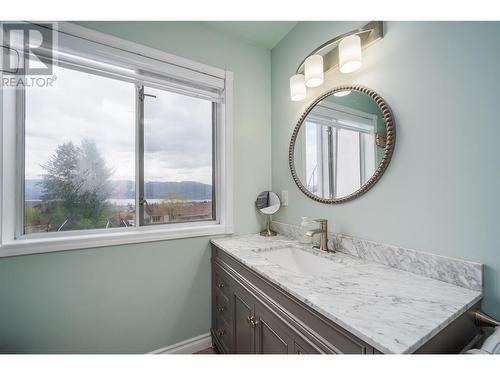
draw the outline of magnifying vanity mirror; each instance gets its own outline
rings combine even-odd
[[[271,191],[262,191],[257,197],[255,204],[258,211],[266,217],[266,229],[265,229],[259,233],[263,236],[275,236],[277,232],[271,231],[270,226],[271,216],[279,210],[281,206],[280,200],[277,194]]]
[[[335,88],[325,93],[315,100],[303,113],[294,129],[289,149],[289,163],[293,179],[302,192],[312,199],[324,203],[340,203],[359,197],[373,186],[385,171],[393,153],[395,138],[394,122],[388,106],[380,96],[370,89],[356,85],[348,85]]]

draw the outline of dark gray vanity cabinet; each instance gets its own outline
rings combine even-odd
[[[240,354],[252,353],[263,354],[302,354],[325,353],[374,353],[373,348],[360,341],[339,327],[334,326],[310,308],[267,281],[257,274],[223,251],[213,245],[212,250],[212,335],[214,343],[221,352]],[[337,348],[332,342],[342,346]],[[316,332],[322,332],[321,336]]]
[[[309,345],[299,336],[295,336],[292,328],[275,312],[250,290],[230,276],[228,272],[219,264],[215,262],[213,268],[214,285],[213,298],[214,303],[213,314],[213,324],[212,333],[214,340],[220,351],[228,353],[247,354],[255,353],[264,354],[319,353],[319,350]]]
[[[245,265],[226,252],[212,244],[212,326],[211,331],[214,345],[223,353],[297,354],[330,353],[376,354],[380,352],[316,311]],[[477,341],[481,336],[472,316],[472,312],[479,308],[481,304],[477,303],[439,333],[415,351],[415,353],[458,353],[468,345]]]

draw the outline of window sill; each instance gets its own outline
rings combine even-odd
[[[121,232],[90,234],[74,235],[61,237],[39,238],[27,238],[11,241],[4,243],[0,246],[0,257],[6,257],[81,249],[93,248],[150,242],[188,238],[216,235],[229,234],[233,232],[232,226],[227,226],[220,224],[203,224],[203,225],[169,228],[139,228]]]

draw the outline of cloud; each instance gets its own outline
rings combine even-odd
[[[41,165],[46,163],[58,145],[70,141],[78,145],[85,136],[94,139],[100,152],[105,158],[108,167],[114,171],[112,178],[119,180],[135,180],[135,88],[134,84],[63,68],[58,68],[54,71],[58,78],[55,87],[50,88],[27,90],[26,103],[26,178],[39,177],[43,172]],[[146,92],[157,96],[156,98],[146,97],[145,106],[145,179],[157,181],[181,181],[186,180],[212,183],[212,109],[209,101],[150,88],[146,88]]]
[[[156,95],[156,98],[146,97],[145,108],[145,147],[146,157],[159,159],[166,166],[170,168],[198,168],[202,166],[210,166],[212,162],[212,115],[211,102],[204,100],[166,92],[154,89],[147,89],[147,93]]]

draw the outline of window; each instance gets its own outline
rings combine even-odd
[[[25,90],[25,117],[24,234],[89,229],[125,227],[134,226],[136,221],[135,186],[135,115],[136,91],[135,84],[72,69],[57,67],[58,85],[50,90]],[[142,86],[138,92],[141,109],[143,147],[139,148],[140,206],[137,212],[140,225],[208,220],[214,220],[216,215],[214,201],[213,135],[215,106],[211,101],[153,88]]]
[[[222,71],[117,39],[96,36],[97,41],[78,37],[79,27],[70,26],[71,33],[58,33],[58,47],[54,51],[55,58],[44,61],[52,66],[56,82],[53,87],[2,89],[3,120],[13,125],[4,135],[2,160],[4,168],[3,217],[17,217],[2,227],[2,248],[15,247],[17,243],[34,243],[38,240],[76,239],[67,248],[88,247],[80,236],[92,236],[92,244],[100,245],[97,238],[108,238],[114,243],[225,233],[231,232],[230,130],[229,126],[232,76],[230,72]],[[16,198],[11,202],[5,199],[9,190]],[[110,47],[110,43],[119,44],[119,48]]]
[[[374,173],[376,160],[376,150],[374,137],[377,120],[376,115],[352,110],[350,108],[326,103],[317,106],[308,116],[306,123],[305,141],[307,145],[307,153],[305,157],[305,164],[306,182],[308,190],[319,196],[332,198],[346,196],[359,189]]]
[[[187,96],[144,86],[143,100],[144,110],[144,151],[141,163],[145,176],[139,184],[143,190],[140,194],[145,197],[144,209],[141,209],[140,218],[142,225],[173,222],[184,222],[206,220],[212,220],[216,217],[213,190],[214,175],[213,142],[214,117],[217,109],[215,103],[208,100]],[[154,221],[155,216],[160,219]]]
[[[56,71],[58,82],[54,88],[25,90],[24,155],[24,207],[23,234],[89,229],[125,227],[134,224],[136,211],[135,202],[135,88],[134,84],[77,70],[58,67]]]

